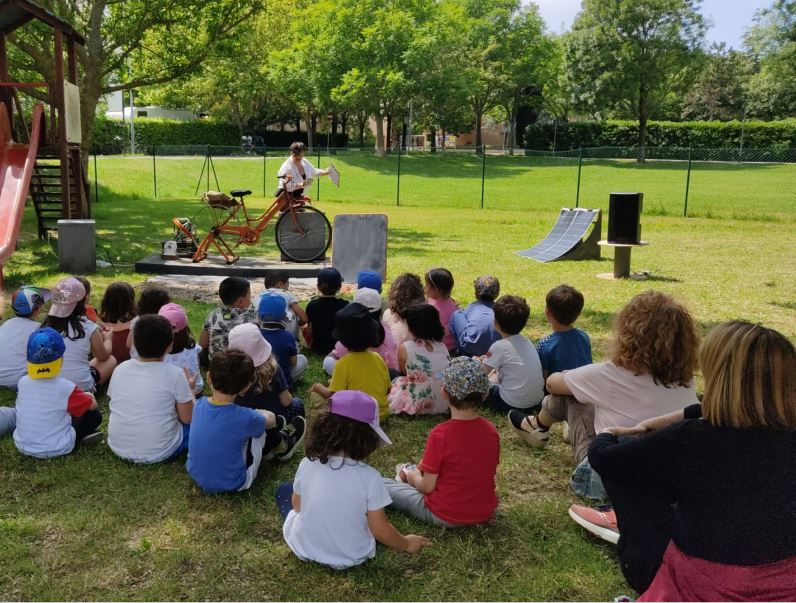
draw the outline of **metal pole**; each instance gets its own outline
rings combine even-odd
[[[582,160],[583,156],[583,148],[581,145],[579,148],[579,155],[578,174],[577,179],[576,202],[576,208],[580,207],[579,206],[580,185],[581,181]]]
[[[690,144],[688,154],[688,164],[686,186],[685,191],[685,195],[683,217],[687,217],[688,202],[690,183],[690,179],[692,160],[692,147]]]
[[[745,103],[743,110],[741,136],[740,135],[739,158],[739,163],[742,162],[744,138],[745,130],[746,106]]]
[[[97,161],[97,157],[96,146],[94,152],[94,178],[95,198],[95,202],[99,202],[98,187],[98,180]]]
[[[400,207],[400,185],[401,163],[401,152],[400,141],[399,144],[398,160],[397,173],[397,182],[396,201],[396,205]]]
[[[157,179],[156,156],[156,146],[154,143],[152,146],[153,170],[153,174],[154,196],[156,200],[158,198],[157,185]]]
[[[485,162],[486,158],[485,145],[481,145],[482,161],[482,182],[481,191],[480,208],[483,209],[484,207],[485,177]]]
[[[320,178],[318,178],[316,182],[316,200],[319,201],[320,199]],[[317,154],[317,166],[320,170],[321,150],[321,145],[318,145]]]
[[[263,148],[263,197],[266,197],[266,168],[267,148],[265,145]]]
[[[207,186],[206,190],[209,191],[210,189],[210,147],[208,144],[206,147],[206,152],[207,174]]]

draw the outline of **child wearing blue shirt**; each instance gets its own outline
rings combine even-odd
[[[216,353],[211,361],[209,375],[212,388],[212,399],[200,398],[194,406],[186,467],[189,473],[203,491],[210,493],[242,491],[250,488],[256,477],[263,457],[282,442],[281,438],[266,437],[266,429],[270,430],[276,426],[276,416],[269,411],[259,411],[234,404],[235,399],[251,387],[254,376],[254,362],[245,352],[235,349],[227,349]],[[294,440],[293,447],[297,446],[300,440]]]
[[[563,284],[551,289],[546,296],[545,316],[552,328],[553,332],[539,341],[537,348],[541,362],[545,379],[551,374],[580,367],[592,363],[592,352],[589,336],[583,331],[572,326],[584,307],[584,296],[573,287]]]
[[[277,294],[267,292],[261,296],[258,308],[259,319],[262,325],[261,334],[272,347],[272,352],[287,379],[288,387],[292,387],[293,384],[307,368],[308,362],[306,356],[298,353],[298,346],[294,335],[285,328],[287,313],[287,304],[284,298]]]

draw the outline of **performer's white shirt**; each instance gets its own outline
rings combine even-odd
[[[293,161],[292,157],[288,157],[283,163],[278,171],[278,177],[281,178],[288,173],[292,176],[289,182],[284,183],[280,180],[280,186],[284,186],[288,192],[292,192],[298,188],[308,188],[312,183],[313,179],[322,174],[320,170],[315,168],[306,158],[302,158],[301,164],[301,168]],[[300,186],[295,186],[299,183],[304,183]],[[302,178],[302,170],[305,174]]]

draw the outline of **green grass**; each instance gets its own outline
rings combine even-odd
[[[478,208],[481,202],[482,168],[484,175],[484,205],[489,208],[554,211],[561,207],[575,205],[578,181],[578,159],[488,155],[483,166],[481,157],[466,152],[428,153],[403,155],[400,160],[400,196],[398,189],[399,156],[376,157],[372,153],[353,150],[310,158],[324,167],[331,161],[341,170],[343,187],[337,189],[325,178],[313,187],[312,196],[324,201],[385,206],[395,205],[398,196],[403,206]],[[694,162],[689,183],[688,213],[692,216],[744,219],[787,220],[796,217],[796,164],[749,164]],[[651,161],[641,165],[631,160],[589,160],[582,162],[579,206],[606,208],[610,191],[643,191],[646,215],[683,216],[688,162]],[[201,179],[204,157],[158,157],[156,168],[151,157],[111,157],[98,157],[97,168],[99,182],[126,196],[154,197],[156,169],[158,198],[193,198],[198,183],[200,192],[207,188],[206,172]],[[209,186],[216,189],[216,176],[220,189],[249,188],[257,194],[271,194],[276,186],[275,172],[283,160],[282,156],[235,158],[215,157]]]
[[[64,458],[40,462],[20,456],[7,437],[0,444],[0,599],[62,599],[531,600],[607,600],[629,590],[619,572],[613,547],[593,540],[569,520],[565,509],[577,500],[566,485],[572,457],[556,431],[547,450],[530,451],[510,431],[501,416],[488,414],[501,432],[502,452],[498,476],[499,514],[488,526],[446,532],[390,512],[398,529],[429,535],[435,546],[414,557],[380,548],[375,559],[354,570],[338,572],[298,561],[283,543],[273,493],[278,482],[291,478],[299,461],[264,465],[251,492],[226,496],[203,496],[178,462],[141,468],[119,460],[102,444],[87,446]],[[645,215],[642,232],[651,245],[633,251],[632,269],[652,272],[648,281],[603,281],[594,276],[611,270],[610,251],[603,260],[539,264],[514,253],[534,244],[550,229],[561,203],[538,208],[472,210],[470,184],[441,175],[429,181],[416,174],[416,190],[436,190],[459,209],[426,199],[401,178],[407,206],[392,207],[388,200],[367,206],[363,197],[336,201],[325,183],[319,205],[332,217],[335,213],[383,212],[389,216],[388,280],[407,270],[419,273],[436,264],[448,267],[456,278],[454,297],[461,303],[472,301],[471,279],[487,272],[499,276],[504,292],[525,295],[533,311],[526,333],[535,340],[549,331],[542,314],[545,291],[565,281],[583,291],[587,306],[577,324],[591,335],[597,359],[605,356],[614,314],[634,294],[653,287],[670,293],[687,303],[703,331],[726,318],[746,318],[776,328],[796,342],[796,264],[792,260],[796,228],[790,223]],[[200,204],[191,198],[201,164],[200,159],[172,181],[184,197],[154,201],[141,183],[146,169],[105,176],[101,202],[94,206],[100,250],[114,265],[91,277],[97,293],[115,279],[139,285],[146,277],[132,272],[132,262],[155,250],[171,234],[170,217],[194,214]],[[61,276],[49,244],[36,241],[33,214],[26,214],[20,247],[5,268],[8,288],[24,283],[51,285]],[[385,427],[395,444],[375,453],[370,462],[387,476],[396,462],[419,458],[428,432],[438,419],[393,417]],[[380,170],[362,165],[360,173],[346,167],[340,197],[374,188],[386,194],[389,189]],[[192,327],[196,333],[210,306],[182,299],[187,306]],[[306,387],[321,377],[320,358],[314,357],[297,393],[306,398]],[[275,254],[270,229],[250,254]],[[486,182],[504,186],[508,194],[518,194],[517,180]],[[621,182],[625,172],[606,170],[606,182]],[[0,392],[0,404],[13,404],[10,392]],[[231,174],[223,189],[238,185]],[[363,156],[361,162],[379,164],[380,160]],[[257,198],[252,205],[263,208],[265,199]],[[466,161],[456,157],[439,161]]]

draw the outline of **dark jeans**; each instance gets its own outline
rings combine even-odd
[[[610,479],[603,478],[603,484],[616,514],[620,536],[617,547],[622,572],[629,585],[639,593],[645,592],[654,578],[661,564],[664,552],[671,539],[674,514],[674,507],[667,502],[640,491],[632,485],[618,484]]]
[[[292,507],[293,481],[281,483],[277,488],[276,493],[276,503],[284,522]]]
[[[168,461],[173,460],[179,457],[188,451],[190,431],[190,424],[181,424],[183,435],[182,441],[180,445],[176,451],[167,459]]]
[[[488,395],[484,402],[484,406],[504,415],[505,415],[512,410],[518,410],[522,412],[528,412],[531,410],[527,408],[524,409],[513,406],[504,401],[501,397],[499,391],[499,385],[495,384],[492,384]]]
[[[94,433],[102,422],[102,413],[97,409],[86,411],[81,417],[72,417],[72,427],[74,428],[76,435],[75,445],[76,445],[89,434]]]
[[[303,403],[300,398],[293,398],[290,406],[285,407],[277,400],[267,402],[263,405],[263,409],[270,411],[276,415],[284,417],[286,423],[290,423],[295,418],[299,416],[304,417],[305,415],[305,411]]]

